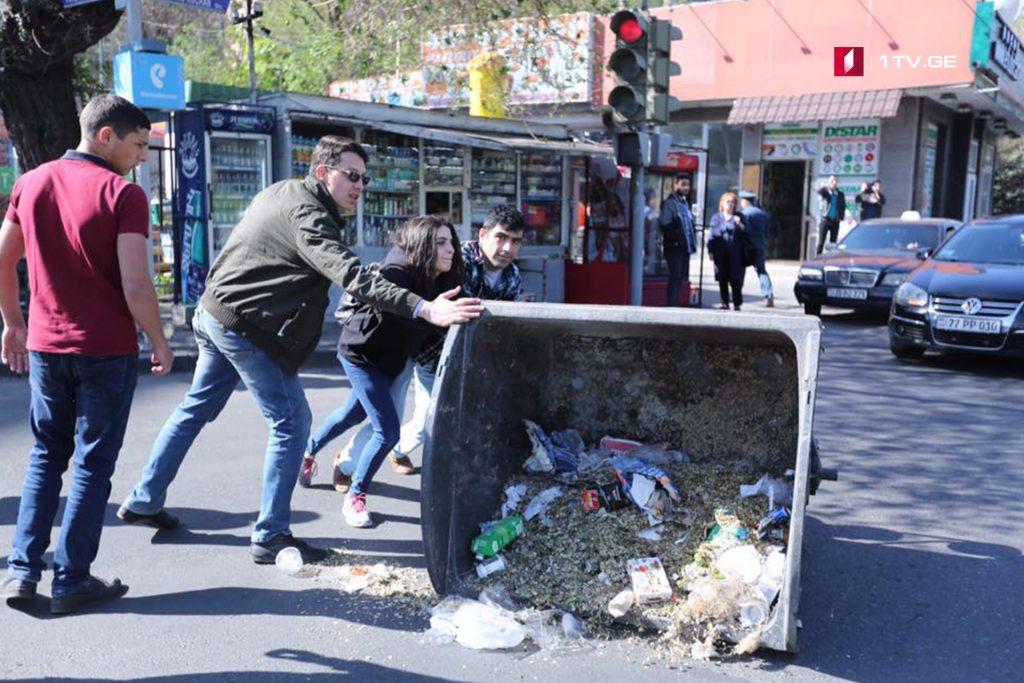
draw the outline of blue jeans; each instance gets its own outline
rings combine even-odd
[[[398,455],[408,456],[414,450],[423,444],[427,414],[429,410],[435,377],[434,373],[419,364],[415,364],[416,387],[415,392],[415,399],[413,416],[402,425],[400,440],[394,451]]]
[[[667,287],[667,306],[676,307],[689,304],[689,302],[679,302],[682,282],[689,279],[689,269],[690,255],[686,250],[673,249],[665,250],[664,254],[668,268],[669,273]]]
[[[754,267],[759,277],[759,282],[762,295],[766,298],[773,297],[773,288],[771,280],[766,270],[766,246],[762,243],[755,246],[755,260]]]
[[[368,443],[373,437],[374,432],[372,424],[365,421],[338,454],[337,468],[343,473],[351,477],[357,468],[360,455]],[[397,420],[401,423],[403,419],[407,393],[413,374],[414,362],[410,359],[403,370],[393,381],[390,393],[395,407]],[[316,451],[309,451],[311,455],[315,455],[318,450],[323,448],[326,442],[311,443],[310,448],[316,447]],[[399,447],[404,439],[400,438]],[[402,433],[404,436],[405,430],[403,425]],[[396,448],[396,453],[401,449]]]
[[[301,465],[303,450],[310,430],[311,414],[298,376],[286,372],[244,336],[227,329],[199,305],[192,320],[199,356],[191,386],[185,398],[165,424],[155,442],[141,479],[124,503],[127,508],[139,514],[154,514],[164,507],[168,487],[174,479],[189,449],[203,427],[218,416],[241,379],[252,395],[270,428],[263,472],[263,488],[260,513],[251,536],[252,542],[265,542],[278,535],[290,533],[291,498]]]
[[[373,435],[360,454],[353,477],[351,491],[353,495],[368,493],[369,484],[388,453],[398,442],[400,435],[400,423],[391,394],[391,388],[397,378],[370,367],[356,364],[339,355],[340,360],[351,385],[351,391],[345,404],[331,414],[310,438],[307,452],[314,455],[329,442],[368,417],[373,427]]]
[[[91,565],[97,555],[105,510],[111,490],[110,480],[122,445],[138,374],[137,358],[133,356],[91,356],[34,352],[30,352],[31,426],[35,439],[21,498],[12,552],[8,560],[9,575],[37,583],[45,566],[42,557],[48,547],[62,487],[62,476],[74,456],[74,469],[54,557],[53,596],[63,595],[87,583]]]

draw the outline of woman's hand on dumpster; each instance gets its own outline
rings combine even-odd
[[[455,299],[461,289],[457,287],[439,295],[436,299],[425,303],[420,312],[420,317],[432,324],[439,327],[448,327],[455,324],[462,324],[478,317],[484,309],[480,300],[476,298]]]

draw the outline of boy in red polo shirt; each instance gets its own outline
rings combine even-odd
[[[123,98],[105,94],[90,101],[80,115],[81,140],[77,149],[22,176],[15,185],[0,233],[0,312],[3,318],[2,361],[17,373],[28,371],[31,391],[30,419],[35,439],[21,500],[8,571],[0,591],[9,605],[32,599],[45,566],[41,556],[47,548],[60,497],[63,474],[73,456],[74,470],[54,557],[51,613],[62,614],[123,595],[128,588],[117,579],[107,582],[92,576],[89,569],[97,553],[111,478],[125,432],[138,372],[137,322],[153,342],[153,374],[169,373],[174,358],[162,331],[157,301],[148,270],[148,204],[143,189],[121,177],[146,158],[150,124],[144,112]],[[28,326],[20,309],[16,265],[23,254],[27,261],[31,294]]]

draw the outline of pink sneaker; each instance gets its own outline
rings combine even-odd
[[[366,494],[347,495],[343,507],[343,515],[347,524],[353,527],[364,528],[371,526],[371,517],[366,505]]]
[[[318,470],[318,466],[316,461],[313,456],[305,455],[303,459],[298,481],[299,485],[306,488],[310,487],[315,476]]]

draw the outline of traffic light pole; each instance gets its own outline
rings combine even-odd
[[[646,213],[645,182],[645,167],[641,165],[633,167],[632,178],[632,228],[630,232],[630,303],[634,306],[642,306],[643,278],[643,271],[645,248]],[[648,130],[646,124],[640,124],[637,131],[644,136]]]

